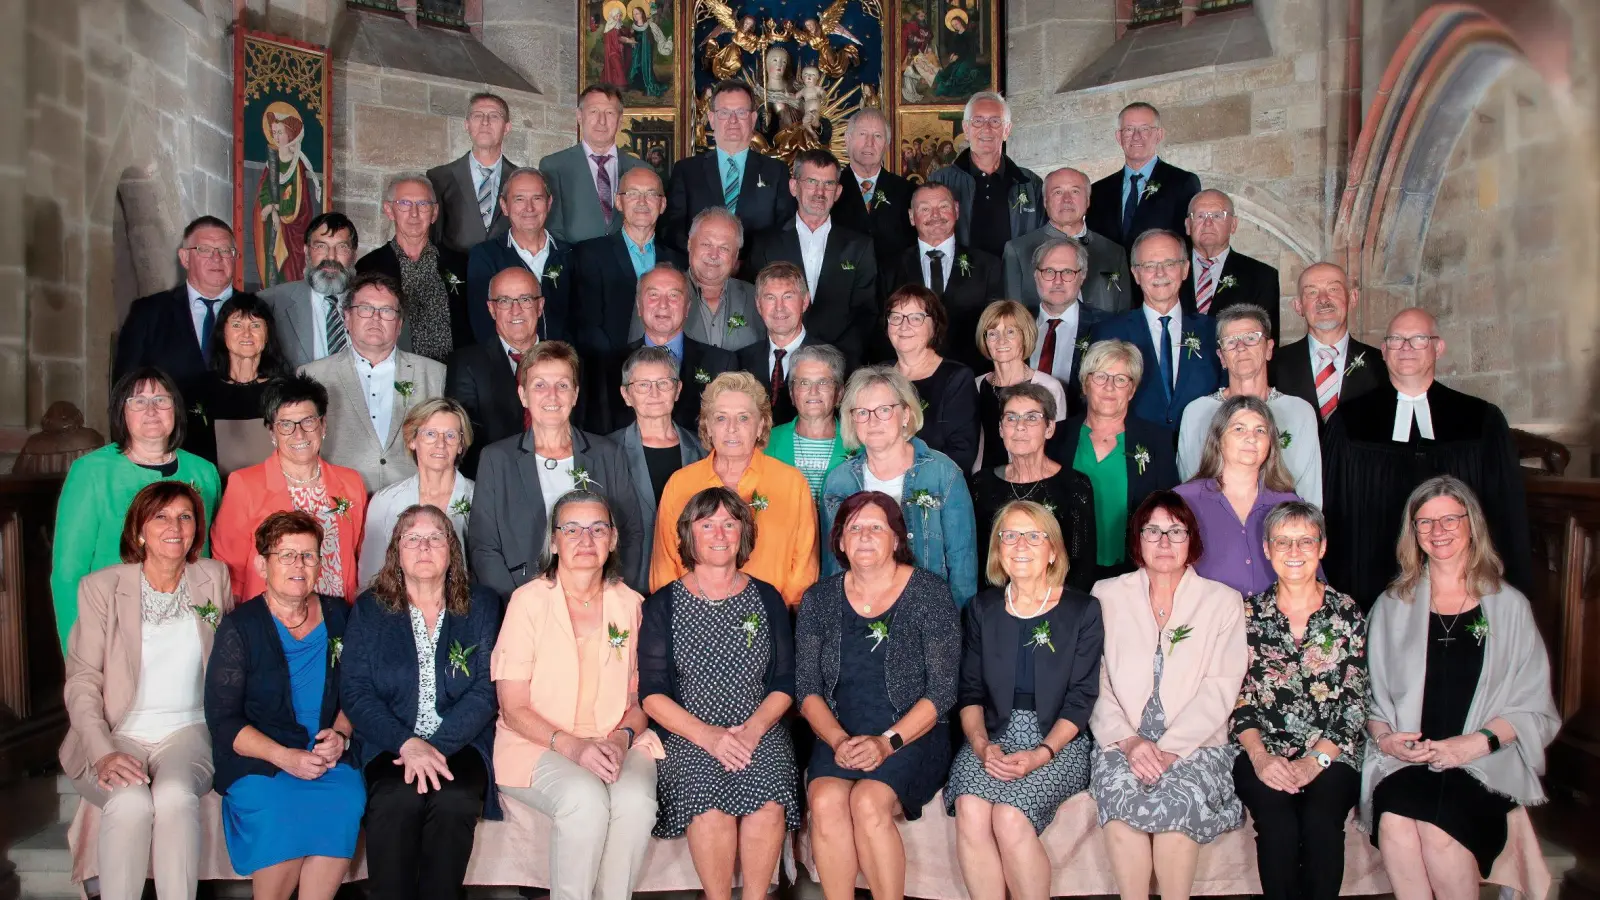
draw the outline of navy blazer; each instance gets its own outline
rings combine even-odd
[[[789,189],[790,173],[784,161],[763,154],[751,148],[746,155],[735,213],[744,227],[744,243],[740,260],[748,260],[753,237],[756,233],[774,228],[795,216],[798,203]],[[679,250],[686,250],[689,229],[695,216],[706,208],[725,205],[717,151],[713,148],[673,164],[670,176],[664,228],[658,227],[658,234]]]
[[[1122,196],[1126,165],[1092,184],[1089,210],[1086,217],[1088,226],[1091,230],[1120,244],[1125,248],[1130,248],[1135,238],[1147,230],[1158,228],[1172,231],[1181,237],[1186,234],[1184,226],[1190,200],[1201,191],[1201,182],[1197,175],[1172,165],[1157,157],[1149,181],[1142,186],[1144,195],[1137,205],[1130,230],[1124,231],[1122,224],[1124,205]],[[1151,184],[1156,186],[1155,192],[1149,192]]]
[[[1180,346],[1175,362],[1177,369],[1176,383],[1169,395],[1161,384],[1159,358],[1142,306],[1102,322],[1094,328],[1090,337],[1091,343],[1109,339],[1129,341],[1139,348],[1143,361],[1143,376],[1132,399],[1130,414],[1161,425],[1176,432],[1186,405],[1194,399],[1214,393],[1221,384],[1220,362],[1217,352],[1215,320],[1209,316],[1184,313],[1181,319],[1182,342],[1192,337],[1198,340],[1198,350]]]
[[[1047,735],[1058,719],[1073,722],[1080,735],[1087,731],[1089,718],[1099,693],[1099,677],[1104,635],[1099,603],[1093,596],[1071,587],[1065,588],[1059,603],[1043,615],[1026,621],[1007,613],[1004,588],[992,587],[980,592],[963,613],[963,653],[957,707],[982,706],[987,733],[997,735],[1012,714],[1020,646],[1018,633],[1027,628],[1030,637],[1041,624],[1048,627],[1049,646],[1033,646],[1024,652],[1032,654],[1035,706],[1041,731]]]
[[[593,359],[604,360],[627,345],[631,326],[637,314],[637,279],[623,233],[618,231],[573,245],[571,256],[575,288],[573,295],[579,299],[570,309],[569,330],[572,340],[584,355],[594,354]],[[668,246],[658,232],[654,240],[656,265],[668,264],[685,273],[688,269],[686,256],[675,248]]]
[[[349,620],[341,684],[342,701],[353,728],[352,756],[362,769],[382,752],[398,755],[400,746],[415,735],[419,688],[416,645],[409,610],[390,610],[381,605],[370,588],[357,597]],[[469,746],[478,751],[488,774],[483,819],[501,819],[492,756],[498,706],[496,690],[490,676],[490,659],[502,617],[499,596],[487,587],[476,585],[471,588],[469,612],[464,617],[444,610],[434,660],[436,694],[435,709],[443,722],[426,742],[448,758]],[[466,656],[465,672],[451,661],[451,647],[459,644]]]
[[[173,379],[184,393],[190,393],[197,382],[209,371],[203,357],[190,310],[186,282],[172,289],[137,299],[133,302],[118,332],[112,371],[113,382],[140,366],[156,366]]]
[[[642,608],[638,642],[638,694],[641,700],[658,693],[681,705],[674,648],[674,581],[651,594]],[[763,679],[764,694],[781,693],[794,700],[794,638],[789,614],[779,590],[766,582],[752,578],[762,602],[770,651]]]
[[[255,598],[235,606],[218,625],[205,681],[204,711],[211,738],[214,767],[213,788],[223,795],[234,782],[247,775],[275,776],[281,769],[266,761],[241,755],[234,750],[235,737],[249,725],[284,747],[308,750],[314,736],[296,721],[286,656],[267,602],[259,593]],[[347,605],[342,597],[317,595],[328,637],[328,673],[325,682],[318,730],[331,728],[340,710],[341,654],[336,653],[336,641],[342,641],[346,629]],[[342,761],[351,759],[348,747]]]
[[[468,261],[467,304],[473,339],[477,344],[496,340],[497,333],[487,305],[490,280],[499,272],[510,267],[528,268],[522,258],[510,244],[510,232],[483,241],[471,249]],[[538,326],[538,337],[542,340],[570,340],[569,313],[571,245],[546,232],[549,250],[541,285],[544,307]]]

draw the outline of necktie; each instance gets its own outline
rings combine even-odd
[[[1198,313],[1207,314],[1216,289],[1216,279],[1212,277],[1215,260],[1203,257],[1199,257],[1201,269],[1197,281],[1196,305]]]
[[[1133,237],[1130,233],[1132,229],[1134,216],[1141,197],[1141,183],[1144,177],[1137,173],[1130,176],[1130,186],[1124,206],[1122,218],[1122,230],[1125,239]]]
[[[860,187],[864,202],[869,213],[872,208],[873,194],[875,181],[870,179],[865,181],[861,182]]]
[[[603,215],[608,224],[611,220],[614,212],[612,182],[607,166],[612,157],[608,154],[604,155],[591,155],[591,159],[597,164],[596,181],[598,198]]]
[[[1315,386],[1320,416],[1325,420],[1329,418],[1338,406],[1339,400],[1339,382],[1337,378],[1336,351],[1331,348],[1324,347],[1318,349],[1318,359],[1321,365],[1315,379]]]
[[[1046,335],[1041,350],[1037,370],[1045,374],[1053,375],[1054,358],[1057,344],[1057,329],[1061,324],[1062,320],[1055,318],[1047,318],[1046,323]]]
[[[508,354],[515,370],[520,370],[520,364],[523,354],[512,349]],[[523,427],[525,431],[531,427],[531,411],[524,406],[523,415]]]
[[[942,250],[935,249],[927,251],[926,255],[929,259],[929,289],[942,297],[946,285],[941,261],[944,255]]]
[[[1161,343],[1159,350],[1159,362],[1162,378],[1164,393],[1169,403],[1172,397],[1175,381],[1175,369],[1170,338],[1170,326],[1171,316],[1163,316],[1159,319],[1162,328]]]
[[[786,355],[786,349],[774,349],[773,354],[773,365],[770,383],[771,389],[770,393],[774,397],[778,396],[780,391],[784,384],[784,375],[783,360]]]
[[[731,212],[736,212],[742,179],[737,163],[733,158],[729,158],[723,184],[724,196],[724,206]]]
[[[205,304],[205,311],[201,328],[200,347],[203,359],[209,366],[212,350],[211,339],[216,323],[216,310],[221,301],[209,298],[201,297],[201,301]]]
[[[477,194],[477,203],[481,218],[486,229],[491,227],[495,214],[494,172],[488,168],[474,162],[480,174],[480,184]]]
[[[347,335],[340,308],[341,304],[339,298],[330,296],[323,299],[326,307],[325,316],[325,334],[328,353],[332,355],[340,352],[347,346]]]

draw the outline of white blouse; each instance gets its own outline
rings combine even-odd
[[[188,607],[187,583],[183,582],[173,594],[162,594],[142,584],[142,599],[146,612],[141,621],[140,675],[134,700],[116,730],[117,734],[148,743],[158,743],[182,728],[204,723],[203,696],[203,651],[196,613]]]
[[[373,494],[368,507],[358,570],[358,589],[364,590],[383,566],[394,528],[400,516],[407,508],[420,502],[420,474],[384,488]],[[474,493],[474,482],[457,472],[446,512],[464,551],[467,540],[469,514]]]

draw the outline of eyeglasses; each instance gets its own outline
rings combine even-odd
[[[997,130],[1003,128],[1007,120],[1003,117],[975,117],[967,120],[964,127],[968,130]]]
[[[542,295],[522,295],[514,297],[504,296],[490,298],[490,302],[494,303],[502,310],[517,308],[532,309],[542,300]]]
[[[1120,373],[1094,372],[1089,375],[1089,381],[1099,387],[1113,386],[1117,389],[1124,389],[1134,384],[1134,380],[1132,376]]]
[[[815,390],[822,391],[833,389],[836,385],[835,379],[829,378],[820,378],[818,379],[795,379],[792,383],[799,390],[803,392]]]
[[[353,253],[355,248],[354,243],[346,241],[333,242],[317,241],[310,245],[311,249],[324,256],[328,256],[338,253]]]
[[[887,324],[891,327],[898,327],[903,323],[907,324],[914,328],[920,327],[929,319],[929,314],[923,312],[907,313],[892,312],[887,317]]]
[[[814,189],[820,187],[826,188],[830,190],[839,186],[839,180],[821,180],[809,177],[797,180],[804,187]]]
[[[1286,554],[1292,549],[1298,550],[1301,555],[1308,555],[1316,551],[1321,542],[1321,538],[1308,536],[1299,538],[1278,537],[1271,539],[1270,544],[1274,551],[1281,554]]]
[[[1436,523],[1443,531],[1450,532],[1457,531],[1465,518],[1466,514],[1454,514],[1433,518],[1418,518],[1413,521],[1416,532],[1421,535],[1433,533]]]
[[[1260,344],[1264,336],[1264,332],[1257,331],[1224,337],[1219,340],[1219,346],[1226,352],[1232,352],[1244,347],[1254,347]]]
[[[654,380],[638,379],[628,382],[627,386],[637,392],[647,393],[651,392],[666,393],[671,391],[680,381],[676,378],[652,379]]]
[[[364,319],[370,319],[375,316],[384,322],[395,322],[401,315],[399,308],[374,306],[367,304],[358,304],[347,308],[358,317]]]
[[[314,568],[320,564],[319,554],[312,552],[285,550],[271,552],[270,556],[283,566],[288,567],[301,566],[305,568]]]
[[[446,443],[458,443],[462,438],[462,433],[455,430],[424,429],[418,432],[418,437],[428,443],[434,443],[442,441]]]
[[[319,428],[321,416],[310,416],[299,420],[275,420],[273,429],[279,434],[285,436],[293,435],[298,430],[309,434],[315,432]]]
[[[629,202],[639,200],[654,200],[664,196],[661,191],[638,189],[632,189],[618,193],[619,199]]]
[[[1189,214],[1188,218],[1200,223],[1223,223],[1235,214],[1225,210],[1210,211],[1194,212]]]
[[[996,342],[1001,340],[1014,341],[1020,336],[1020,332],[1015,328],[1008,327],[1003,329],[997,328],[988,329],[985,333],[985,340],[991,342]]]
[[[1167,259],[1133,264],[1132,268],[1141,270],[1147,273],[1153,274],[1159,271],[1174,270],[1183,265],[1186,261],[1182,259]]]
[[[1186,543],[1189,537],[1189,532],[1186,527],[1179,525],[1166,529],[1151,525],[1146,525],[1141,529],[1140,533],[1143,540],[1148,543],[1158,544],[1164,536],[1173,544]]]
[[[414,208],[417,212],[424,213],[438,205],[434,200],[422,200],[398,199],[390,201],[394,207],[404,212],[411,212]]]
[[[1044,544],[1048,538],[1047,532],[1036,530],[1023,532],[1012,530],[1001,530],[998,535],[1002,543],[1008,546],[1014,546],[1021,540],[1025,539],[1028,545],[1036,547]]]
[[[582,525],[575,522],[568,522],[557,525],[556,532],[569,539],[576,539],[581,535],[587,534],[591,538],[597,542],[603,542],[608,540],[613,532],[613,526],[606,522],[594,522],[588,525]]]
[[[469,121],[481,124],[494,124],[506,121],[506,116],[497,111],[491,112],[485,111],[472,113],[467,116]]]
[[[1406,336],[1390,334],[1384,336],[1383,341],[1386,348],[1392,350],[1397,350],[1403,347],[1408,347],[1413,350],[1422,350],[1430,346],[1433,341],[1440,340],[1439,336],[1421,334]]]
[[[1146,138],[1152,135],[1161,128],[1157,125],[1146,125],[1142,126],[1126,126],[1119,128],[1119,133],[1125,137],[1132,138],[1136,137],[1141,138]]]
[[[850,410],[852,418],[855,422],[864,423],[871,418],[875,418],[881,421],[888,421],[903,404],[896,403],[873,408],[857,407]]]
[[[237,249],[232,247],[225,248],[200,246],[191,246],[182,248],[205,259],[214,260],[220,258],[232,260],[237,257],[238,253]]]
[[[1005,425],[1013,429],[1033,428],[1043,424],[1045,417],[1042,412],[1030,412],[1022,414],[1008,413],[1003,416],[1003,421]]]
[[[721,109],[712,111],[712,118],[718,122],[725,124],[732,121],[737,121],[749,116],[753,113],[753,109],[749,108],[739,108],[735,109]]]
[[[174,401],[171,395],[162,394],[150,396],[139,395],[127,397],[124,402],[126,409],[136,412],[142,412],[152,407],[160,411],[171,410],[174,406]]]
[[[1083,271],[1081,268],[1051,268],[1042,266],[1036,268],[1036,272],[1048,281],[1055,282],[1063,281],[1076,276]]]
[[[448,536],[440,531],[426,534],[408,533],[401,536],[400,545],[404,550],[416,550],[424,548],[441,549],[448,546]]]

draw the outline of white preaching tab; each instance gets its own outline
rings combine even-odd
[[[1420,438],[1431,440],[1435,438],[1431,418],[1431,413],[1426,392],[1413,397],[1397,391],[1398,400],[1392,438],[1395,442],[1408,442],[1414,418]]]

